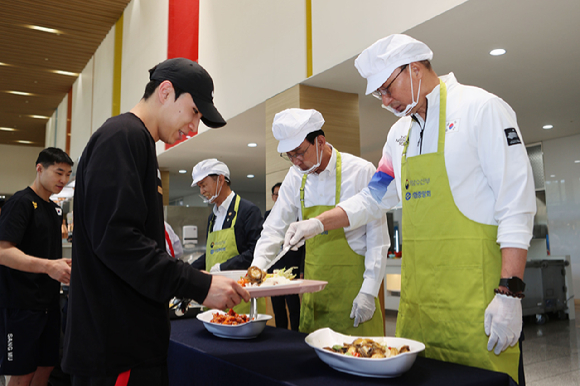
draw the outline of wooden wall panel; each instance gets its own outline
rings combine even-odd
[[[360,133],[359,120],[358,95],[326,89],[300,85],[300,108],[307,109],[314,109],[318,111],[323,115],[325,122],[323,129],[326,139],[340,151],[347,152],[360,157]]]

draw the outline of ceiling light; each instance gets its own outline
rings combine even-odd
[[[182,170],[184,169],[178,171],[180,172],[178,173],[182,174],[187,173],[187,170]]]
[[[31,144],[34,142],[30,141],[22,140],[17,140],[16,142],[24,144]]]
[[[16,131],[16,129],[12,128],[4,127],[0,127],[0,131]]]
[[[248,174],[247,177],[247,178],[251,178],[249,179],[256,177],[252,174]]]
[[[547,124],[549,125],[545,125],[544,124],[543,129],[549,130],[547,129],[552,129],[553,127],[553,125],[551,125]]]
[[[10,65],[6,63],[0,62],[0,66],[10,66]]]
[[[37,119],[49,119],[50,117],[38,115],[29,115],[29,117]]]
[[[257,144],[255,143],[248,143],[247,146],[252,148],[257,147]]]
[[[62,34],[62,31],[56,29],[39,26],[33,25],[27,25],[26,27],[31,29],[49,33],[58,34]]]
[[[78,76],[79,74],[77,73],[65,71],[58,70],[54,70],[51,72],[58,74],[70,76]]]
[[[500,56],[505,54],[506,52],[506,50],[504,49],[495,49],[491,51],[490,50],[490,55],[495,56]]]
[[[556,177],[556,175],[550,175],[551,179],[552,178]]]
[[[8,93],[16,95],[26,96],[30,96],[34,95],[34,94],[26,92],[16,91],[5,91]]]
[[[580,163],[580,160],[575,160],[574,163]]]

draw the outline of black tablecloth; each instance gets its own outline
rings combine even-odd
[[[351,375],[334,370],[319,359],[315,351],[304,342],[306,334],[267,326],[265,330],[257,338],[248,340],[235,340],[216,337],[206,330],[202,323],[195,319],[173,320],[168,359],[170,386],[195,385],[225,385],[232,386],[251,385],[255,386],[270,385],[332,386],[351,385],[430,385],[509,386],[509,378],[506,374],[419,357],[408,372],[397,378],[370,378]]]

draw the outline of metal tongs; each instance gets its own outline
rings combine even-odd
[[[250,320],[256,320],[258,316],[258,311],[257,298],[252,297],[250,300]],[[284,247],[276,257],[268,264],[264,270],[268,269],[283,257],[289,250],[295,246],[296,245],[289,245],[285,247]]]

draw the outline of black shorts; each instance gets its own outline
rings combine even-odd
[[[22,309],[0,309],[0,374],[9,375],[24,375],[36,371],[37,367],[50,367],[58,365],[59,361],[60,327],[61,314],[59,309],[45,311]]]
[[[169,382],[168,377],[168,369],[166,363],[165,365],[159,366],[139,367],[126,372],[122,373],[117,376],[103,377],[95,377],[71,376],[72,382],[72,386],[168,386]]]

